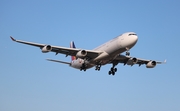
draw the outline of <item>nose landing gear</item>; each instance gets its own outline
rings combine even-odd
[[[130,52],[128,50],[126,53],[126,56],[130,56]]]
[[[130,52],[128,51],[130,50],[127,46],[126,49],[126,56],[130,56]]]

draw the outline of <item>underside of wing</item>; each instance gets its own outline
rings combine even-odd
[[[59,53],[67,55],[74,56],[81,58],[86,58],[91,59],[95,58],[101,54],[103,52],[91,50],[79,49],[75,48],[77,49],[73,48],[62,47],[56,46],[52,46],[52,50],[51,51],[56,53],[57,55]]]
[[[138,64],[140,66],[144,64],[145,64],[147,68],[153,68],[157,65],[155,64],[161,64],[166,63],[166,60],[163,62],[152,60],[141,59],[139,58],[127,56],[121,55],[117,56],[112,62],[117,61],[115,62],[122,63],[125,65],[129,65],[134,66],[132,65]]]

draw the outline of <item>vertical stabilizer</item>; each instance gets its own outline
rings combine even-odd
[[[71,40],[70,44],[70,48],[76,48],[73,40],[72,42]],[[72,61],[76,59],[76,57],[75,56],[71,56],[71,59]]]

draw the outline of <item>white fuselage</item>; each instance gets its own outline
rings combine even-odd
[[[132,32],[128,32],[130,33],[125,33],[105,43],[101,45],[94,49],[96,51],[102,51],[104,52],[97,57],[91,60],[87,61],[83,59],[79,58],[75,60],[72,61],[70,66],[75,68],[79,69],[81,68],[83,63],[85,63],[87,69],[99,64],[104,65],[111,62],[112,60],[120,54],[131,49],[137,42],[138,38],[136,34]]]

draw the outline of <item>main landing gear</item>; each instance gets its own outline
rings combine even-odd
[[[86,71],[86,65],[87,64],[83,63],[80,69],[81,72],[83,70]]]
[[[112,75],[110,74],[115,75],[115,72],[117,72],[117,68],[114,67],[118,64],[118,62],[114,62],[112,67],[111,68],[109,72],[109,75]]]
[[[101,65],[96,65],[95,70],[100,71]]]
[[[114,68],[112,67],[109,72],[109,75],[112,75],[110,74],[115,75],[115,72],[117,72],[117,68]]]

